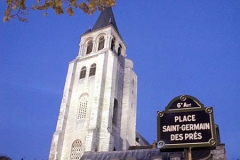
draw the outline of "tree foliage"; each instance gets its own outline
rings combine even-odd
[[[65,10],[69,14],[67,15],[73,16],[74,14],[74,9],[79,8],[85,13],[89,14],[90,15],[97,10],[102,10],[106,7],[114,6],[116,4],[116,0],[44,0],[44,2],[39,1],[41,0],[36,0],[35,5],[34,3],[31,7],[27,7],[26,0],[6,0],[7,7],[5,11],[4,12],[4,16],[3,21],[6,22],[13,18],[17,18],[19,20],[23,22],[27,22],[27,16],[30,10],[43,10],[44,12],[44,16],[48,15],[47,14],[48,9],[53,9],[57,15],[63,14]]]

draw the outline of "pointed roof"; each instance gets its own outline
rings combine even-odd
[[[119,35],[120,35],[117,27],[116,22],[114,17],[113,12],[111,7],[108,7],[104,9],[99,16],[93,28],[92,27],[92,31],[100,29],[105,27],[109,25],[112,25],[116,30]]]

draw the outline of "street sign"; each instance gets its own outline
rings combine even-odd
[[[204,108],[204,105],[198,100],[194,97],[186,95],[187,96],[179,96],[173,99],[165,109],[165,111],[158,111],[157,115],[158,123],[158,147],[162,149],[176,148],[177,149],[181,148],[204,147],[216,147],[216,132],[213,113],[213,107]]]

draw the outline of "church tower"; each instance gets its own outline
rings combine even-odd
[[[81,36],[79,54],[74,60],[70,62],[66,79],[56,130],[53,135],[49,158],[51,160],[79,160],[85,151],[98,152],[105,151],[126,150],[131,146],[136,145],[136,117],[137,83],[137,77],[133,70],[133,62],[126,58],[126,46],[122,39],[117,27],[112,10],[112,8],[106,8],[99,16],[93,28],[88,30]]]

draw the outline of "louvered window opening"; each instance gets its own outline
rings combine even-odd
[[[86,54],[90,54],[92,52],[93,46],[93,42],[91,41],[89,41],[87,45],[87,49]]]
[[[71,160],[80,160],[82,153],[82,144],[80,140],[77,140],[73,142],[71,150],[71,158],[70,156]]]
[[[122,47],[119,43],[118,52],[118,56],[120,56],[122,51]]]
[[[113,51],[115,47],[115,38],[113,38],[111,42],[111,50]]]
[[[77,119],[79,120],[84,119],[86,118],[87,106],[88,101],[83,101],[81,102],[80,103],[78,113]]]
[[[99,38],[99,42],[98,49],[99,50],[103,49],[104,47],[105,40],[103,36]]]

